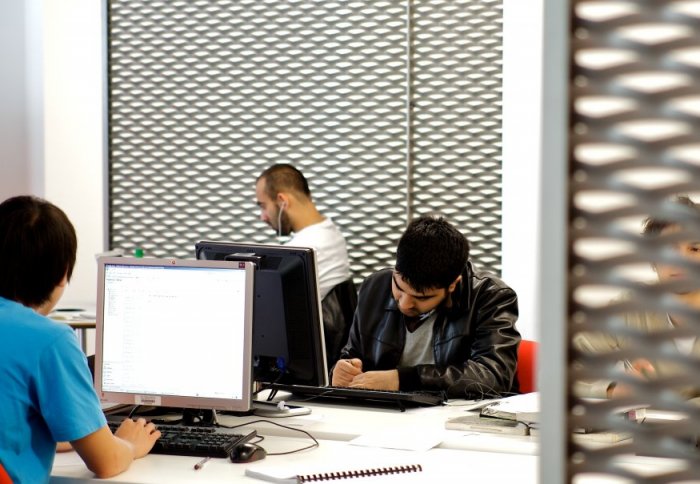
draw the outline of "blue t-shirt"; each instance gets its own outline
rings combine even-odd
[[[0,297],[0,460],[15,483],[35,483],[48,481],[58,441],[74,441],[95,432],[106,424],[92,381],[86,360],[70,327],[53,321],[18,303]]]

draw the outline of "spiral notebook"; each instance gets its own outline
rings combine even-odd
[[[320,473],[297,475],[290,475],[289,471],[278,467],[258,467],[254,466],[245,469],[245,475],[251,477],[274,483],[285,484],[299,484],[360,478],[368,478],[380,476],[398,475],[408,473],[422,472],[422,465],[401,465],[397,466],[383,467],[362,469],[326,472]]]

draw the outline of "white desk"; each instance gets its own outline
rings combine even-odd
[[[473,482],[537,482],[537,440],[527,437],[446,430],[444,424],[447,418],[464,413],[464,405],[407,409],[404,413],[396,409],[366,407],[313,402],[295,402],[311,408],[312,413],[304,416],[273,419],[264,419],[307,431],[321,441],[321,448],[283,456],[269,456],[259,463],[286,465],[308,462],[308,472],[329,463],[337,470],[345,469],[344,463],[362,463],[363,467],[395,465],[422,464],[425,472],[414,475],[401,475],[401,481],[392,481],[382,478],[382,482],[435,482],[441,478],[445,482],[453,482],[460,476],[476,477]],[[224,459],[212,459],[201,471],[194,471],[193,465],[201,459],[191,457],[150,455],[133,463],[129,470],[113,479],[118,482],[191,482],[195,477],[198,481],[215,482],[234,477],[241,480],[246,466],[255,464],[232,464]],[[289,450],[307,445],[309,441],[299,438],[300,433],[265,422],[256,422],[235,431],[242,433],[253,429],[267,438],[260,444],[270,453]],[[355,438],[380,433],[393,442],[401,442],[401,435],[418,435],[435,438],[436,448],[425,451],[398,450],[386,448],[356,446],[348,442]],[[52,476],[88,479],[93,477],[75,453],[57,454]],[[225,425],[236,425],[262,419],[255,416],[239,417],[220,415],[218,420]],[[246,477],[243,482],[264,482]]]
[[[245,468],[251,466],[270,466],[301,470],[306,473],[337,471],[350,469],[419,464],[423,467],[423,472],[376,478],[351,479],[343,482],[362,484],[374,482],[394,484],[473,482],[533,484],[539,482],[539,464],[536,456],[503,453],[434,449],[422,452],[359,447],[343,442],[321,440],[319,448],[282,456],[269,456],[265,459],[251,464],[233,464],[225,459],[211,459],[202,470],[194,471],[194,465],[201,459],[193,457],[150,455],[135,461],[127,471],[106,481],[126,483],[185,483],[198,482],[207,483],[236,482],[264,484],[264,481],[244,476]],[[57,455],[51,478],[51,484],[74,484],[88,482],[104,482],[95,478],[74,452]],[[646,476],[681,469],[685,463],[676,460],[646,457],[627,457],[619,459],[624,467]],[[278,437],[267,437],[263,445],[271,452],[290,450],[306,445],[309,440]],[[591,474],[578,476],[575,484],[620,484],[630,482],[624,479]]]
[[[534,455],[539,453],[538,439],[534,437],[505,435],[467,431],[447,430],[443,427],[448,418],[464,414],[466,401],[454,401],[454,406],[425,407],[408,409],[404,412],[395,409],[366,407],[311,401],[296,401],[290,398],[288,401],[311,408],[312,413],[305,416],[275,419],[279,423],[305,429],[318,438],[329,440],[348,441],[360,436],[379,432],[390,433],[420,432],[426,435],[439,434],[441,443],[436,448]],[[292,432],[266,423],[257,423],[254,428],[264,430],[267,435],[286,436],[297,436]],[[220,421],[227,425],[235,425],[260,418],[256,417],[235,417],[221,416]]]
[[[129,470],[109,481],[129,483],[149,483],[234,482],[261,483],[266,482],[243,475],[247,466],[286,466],[292,469],[303,469],[305,473],[324,472],[330,470],[340,471],[351,468],[369,468],[396,465],[421,464],[423,472],[376,478],[351,479],[346,481],[361,484],[369,482],[396,483],[476,482],[533,484],[538,482],[537,456],[435,449],[424,452],[369,448],[350,445],[344,442],[322,440],[319,448],[282,456],[270,456],[252,464],[233,464],[225,459],[211,459],[203,469],[195,471],[193,467],[200,459],[192,457],[150,455],[133,463]],[[59,484],[90,481],[93,477],[74,453],[57,455],[51,482]],[[291,450],[308,444],[308,440],[292,438],[269,437],[262,443],[269,452]]]
[[[405,412],[394,410],[305,402],[312,410],[311,415],[279,419],[273,421],[308,431],[319,439],[322,447],[295,454],[268,457],[261,461],[249,464],[233,464],[224,459],[213,459],[199,472],[192,467],[201,459],[193,457],[150,455],[133,463],[130,470],[110,480],[115,482],[172,483],[199,481],[204,482],[240,481],[263,483],[243,475],[247,466],[275,466],[300,468],[307,473],[400,465],[421,464],[425,472],[380,478],[383,483],[485,482],[516,482],[523,484],[538,482],[537,442],[534,438],[444,430],[444,420],[465,411],[463,406],[434,407],[410,409]],[[379,432],[400,441],[401,434],[440,435],[442,440],[435,448],[424,451],[397,450],[386,448],[357,446],[349,443],[353,438]],[[267,438],[260,444],[270,453],[286,451],[308,445],[309,440],[299,438],[299,434],[267,423],[254,423],[239,430],[254,429]],[[57,484],[67,484],[90,481],[93,477],[75,453],[58,454],[52,474]],[[660,472],[679,468],[683,464],[673,460],[629,455],[616,458],[621,465],[650,476]],[[626,481],[594,474],[576,477],[576,484],[610,484]],[[235,425],[260,418],[220,416],[220,422],[226,425]],[[375,479],[349,480],[361,484]]]

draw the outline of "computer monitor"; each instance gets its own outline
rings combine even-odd
[[[244,412],[250,410],[252,390],[251,359],[253,292],[253,263],[234,262],[109,257],[98,259],[98,279],[95,362],[95,386],[101,401],[114,403]]]
[[[319,386],[327,386],[328,379],[321,307],[316,274],[315,250],[309,248],[224,242],[200,241],[195,246],[196,259],[211,260],[247,260],[256,263],[253,338],[253,375],[255,380],[270,384],[274,383]]]

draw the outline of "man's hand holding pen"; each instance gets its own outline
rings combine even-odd
[[[633,361],[624,361],[626,374],[627,373],[643,380],[653,379],[656,375],[656,370],[650,361],[645,359],[637,359]],[[617,398],[629,396],[632,392],[632,389],[627,385],[621,384],[614,382],[608,387],[607,394],[608,398]]]
[[[646,379],[654,378],[656,375],[656,370],[649,360],[643,359],[638,359],[631,362],[627,371],[629,373],[639,377],[639,378]]]

